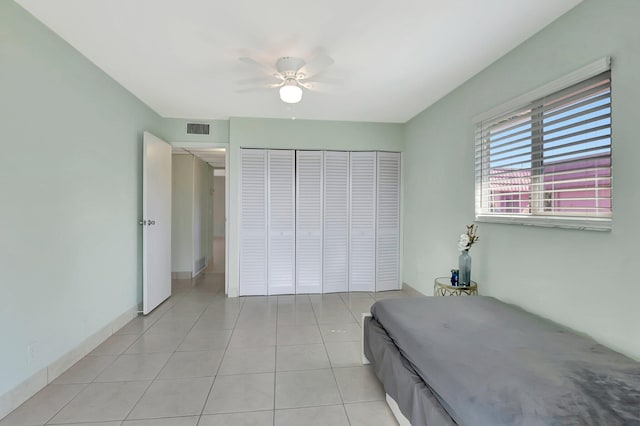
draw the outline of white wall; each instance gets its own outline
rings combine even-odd
[[[172,272],[192,273],[193,269],[193,226],[194,180],[193,169],[194,157],[191,155],[172,155]]]
[[[400,124],[343,122],[300,120],[234,118],[230,119],[230,147],[228,151],[230,165],[227,177],[230,181],[229,207],[228,264],[229,296],[234,297],[238,296],[239,285],[238,276],[238,197],[240,148],[318,149],[323,150],[379,150],[402,151],[403,145],[404,126]]]
[[[474,132],[472,117],[566,74],[605,55],[612,55],[613,175],[613,229],[610,233],[481,223],[479,230],[480,242],[470,251],[473,259],[472,275],[480,286],[480,293],[518,304],[529,310],[590,335],[606,345],[640,359],[640,335],[636,325],[640,323],[640,285],[635,276],[639,265],[637,244],[640,239],[640,198],[638,188],[640,181],[640,146],[637,128],[640,97],[640,33],[638,29],[640,2],[633,0],[585,1],[443,99],[410,121],[406,126],[405,156],[404,277],[407,283],[430,295],[434,277],[448,275],[449,269],[457,264],[456,238],[474,218]]]
[[[217,176],[213,178],[213,235],[215,237],[225,237],[225,205],[226,183],[226,176]]]
[[[172,216],[172,272],[193,274],[199,271],[211,255],[212,239],[211,224],[213,212],[212,207],[212,169],[209,165],[193,155],[178,154],[172,156],[173,181]]]
[[[212,241],[211,224],[211,218],[213,214],[212,207],[212,169],[209,165],[198,158],[195,158],[193,166],[193,173],[194,181],[193,192],[194,196],[192,209],[193,215],[193,271],[197,272],[204,267],[211,254]]]

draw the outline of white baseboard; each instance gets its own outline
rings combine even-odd
[[[193,274],[192,278],[194,279],[198,277],[198,276],[205,271],[208,266],[209,265],[205,262],[204,266],[201,269],[194,273]]]
[[[410,422],[402,413],[398,405],[394,399],[390,395],[386,394],[386,401],[389,407],[397,421],[400,426],[411,426]]]
[[[426,296],[426,295],[413,287],[405,282],[403,282],[402,285],[402,290],[410,294],[417,296]]]
[[[14,410],[59,376],[134,318],[138,315],[138,308],[136,305],[119,316],[97,332],[90,336],[74,348],[44,368],[40,370],[12,389],[0,395],[0,420]]]

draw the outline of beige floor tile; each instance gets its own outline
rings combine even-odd
[[[302,345],[307,344],[322,343],[322,338],[319,329],[317,325],[310,325],[306,326],[279,326],[277,330],[277,345]]]
[[[55,424],[109,421],[124,420],[150,384],[148,381],[135,381],[131,382],[97,383],[90,384],[56,415],[50,423]]]
[[[264,347],[265,346],[275,346],[276,342],[276,330],[275,325],[273,327],[269,326],[265,328],[260,328],[234,329],[228,348]]]
[[[185,336],[189,332],[196,322],[196,319],[182,320],[170,320],[163,317],[154,324],[149,328],[147,330],[145,334],[162,334],[176,336]]]
[[[183,352],[175,352],[169,359],[157,377],[161,379],[190,378],[215,376],[217,372],[224,353],[223,349],[213,351]]]
[[[351,426],[399,426],[387,404],[383,401],[376,401],[374,402],[370,402],[350,404],[345,404],[345,406]]]
[[[356,323],[356,319],[350,310],[345,307],[344,309],[328,310],[321,312],[316,311],[316,317],[319,324],[339,324]]]
[[[157,321],[160,317],[154,317],[152,318],[140,316],[135,318],[128,323],[126,325],[116,332],[116,334],[130,334],[139,335],[143,333]]]
[[[269,346],[265,347],[243,347],[237,348],[231,347],[227,349],[218,372],[219,375],[226,375],[241,374],[258,373],[275,372],[275,366],[276,352],[274,346]]]
[[[90,383],[102,372],[110,365],[112,364],[117,357],[116,355],[102,355],[100,356],[86,356],[75,364],[52,382],[55,384]]]
[[[213,378],[196,378],[194,379],[176,379],[158,380],[154,381],[134,408],[127,418],[127,420],[200,415],[213,383]]]
[[[203,415],[200,420],[197,426],[273,426],[273,410],[269,411],[263,411],[240,413],[227,414],[209,415]]]
[[[120,356],[95,379],[96,382],[110,382],[129,381],[152,380],[157,376],[171,355],[170,353],[151,353],[149,354],[124,354]]]
[[[216,330],[203,329],[199,330],[191,330],[177,349],[179,351],[207,351],[225,349],[228,344],[232,334],[232,330]]]
[[[285,309],[279,308],[277,319],[277,325],[280,326],[295,325],[293,326],[306,325],[316,325],[317,321],[314,313],[310,304],[308,309]]]
[[[51,418],[80,392],[87,385],[79,384],[62,384],[58,385],[49,385],[36,394],[22,405],[0,421],[0,426],[37,426],[45,424]]]
[[[289,371],[302,370],[330,368],[330,364],[323,344],[314,344],[310,345],[304,345],[282,346],[277,346],[277,362],[276,371]]]
[[[276,372],[276,409],[307,407],[315,406],[341,404],[342,402],[331,368],[322,370],[314,370],[283,372]]]
[[[112,422],[103,422],[73,423],[58,424],[55,426],[121,426],[123,422],[119,421],[116,421]]]
[[[342,398],[345,403],[363,402],[372,401],[384,400],[385,396],[384,389],[370,366],[359,366],[357,367],[334,368],[334,373]]]
[[[362,328],[356,323],[351,323],[349,324],[324,324],[320,325],[320,329],[324,342],[341,341],[360,341],[362,337]]]
[[[349,426],[349,422],[343,405],[333,405],[329,406],[292,409],[280,410],[276,410],[274,426],[298,426],[302,425],[307,426]]]
[[[168,333],[154,334],[150,334],[147,332],[141,336],[127,349],[126,353],[130,354],[147,353],[166,353],[175,351],[180,344],[184,340],[184,335]]]
[[[118,355],[122,353],[137,340],[140,336],[133,334],[114,334],[107,339],[90,353],[90,355]]]
[[[250,411],[271,410],[274,406],[274,373],[262,373],[258,374],[237,375],[229,376],[217,376],[205,407],[203,414],[213,414],[228,413]]]
[[[122,426],[196,426],[198,422],[198,416],[191,416],[187,417],[178,417],[157,419],[135,420],[128,420],[123,423],[122,422]]]
[[[325,344],[332,367],[338,367],[357,366],[362,365],[362,361],[361,346],[360,342],[354,341],[327,341]]]

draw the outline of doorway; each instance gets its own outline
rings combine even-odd
[[[226,264],[225,248],[226,244],[226,169],[214,168],[212,172],[212,177],[213,181],[212,188],[213,189],[212,198],[212,255],[208,271],[219,273],[224,273]]]
[[[172,184],[172,277],[177,280],[184,280],[187,285],[189,281],[193,286],[203,278],[211,278],[215,274],[215,281],[221,284],[223,278],[225,295],[228,289],[227,264],[227,243],[228,185],[228,145],[223,143],[172,142],[173,171]]]

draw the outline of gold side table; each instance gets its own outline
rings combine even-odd
[[[473,295],[478,295],[477,283],[475,281],[471,281],[471,286],[452,286],[451,281],[449,277],[437,277],[434,282],[434,296],[450,296]]]

